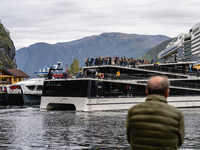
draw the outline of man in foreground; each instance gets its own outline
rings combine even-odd
[[[138,105],[132,107],[129,111],[127,117],[127,137],[129,144],[130,142],[132,150],[162,150],[160,149],[167,150],[177,150],[182,144],[184,140],[185,133],[184,124],[184,119],[182,113],[176,108],[167,104],[166,98],[169,96],[169,81],[166,77],[156,76],[151,78],[147,83],[146,90],[146,94],[147,96],[146,101]]]

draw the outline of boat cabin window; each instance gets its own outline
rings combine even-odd
[[[50,96],[62,96],[64,92],[64,84],[63,82],[59,82],[47,81],[48,82],[44,82],[44,88],[43,95]]]
[[[33,85],[29,86],[27,86],[28,89],[32,91],[34,90],[35,86]]]
[[[69,81],[65,82],[65,96],[80,97],[87,97],[87,95],[88,81],[86,80],[71,80],[73,81]]]
[[[78,97],[87,97],[87,89],[88,81],[86,80],[70,80],[66,81],[50,81],[44,82],[43,93],[42,95],[45,96],[61,96]]]
[[[39,85],[36,90],[37,91],[42,91],[42,87],[43,86]]]
[[[121,83],[107,82],[103,82],[103,88],[101,90],[101,95],[97,95],[99,96],[110,97],[129,97],[142,96],[146,96],[145,91],[145,86],[143,85],[139,85],[129,84]],[[99,88],[97,88],[96,92],[99,93]]]

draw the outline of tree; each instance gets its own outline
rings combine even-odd
[[[75,75],[79,72],[77,71],[82,71],[82,69],[83,68],[79,67],[79,60],[76,58],[75,57],[73,63],[71,63],[69,70],[69,74]]]

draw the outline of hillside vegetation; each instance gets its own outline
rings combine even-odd
[[[1,22],[0,20],[0,67],[4,67],[8,69],[14,68],[18,67],[16,66],[15,53],[15,48],[13,43],[10,37],[10,35],[9,31],[5,28]]]
[[[174,39],[172,38],[168,40],[167,40],[156,46],[147,51],[145,54],[140,57],[140,58],[148,60],[151,60],[153,57],[154,61],[158,61],[159,63],[160,59],[158,59],[158,55],[161,51],[165,49],[168,44]]]

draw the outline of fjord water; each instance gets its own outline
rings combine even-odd
[[[126,134],[126,120],[127,110],[119,111],[96,111],[92,112],[58,111],[40,111],[39,108],[27,107],[7,107],[0,109],[0,149],[25,150],[33,150],[37,149],[41,150],[56,149],[65,149],[69,150],[80,149],[130,149],[130,146],[127,141]],[[186,134],[183,146],[179,149],[183,150],[187,150],[200,149],[200,108],[196,108],[192,109],[181,109],[184,115],[185,123],[186,128],[185,129]]]

